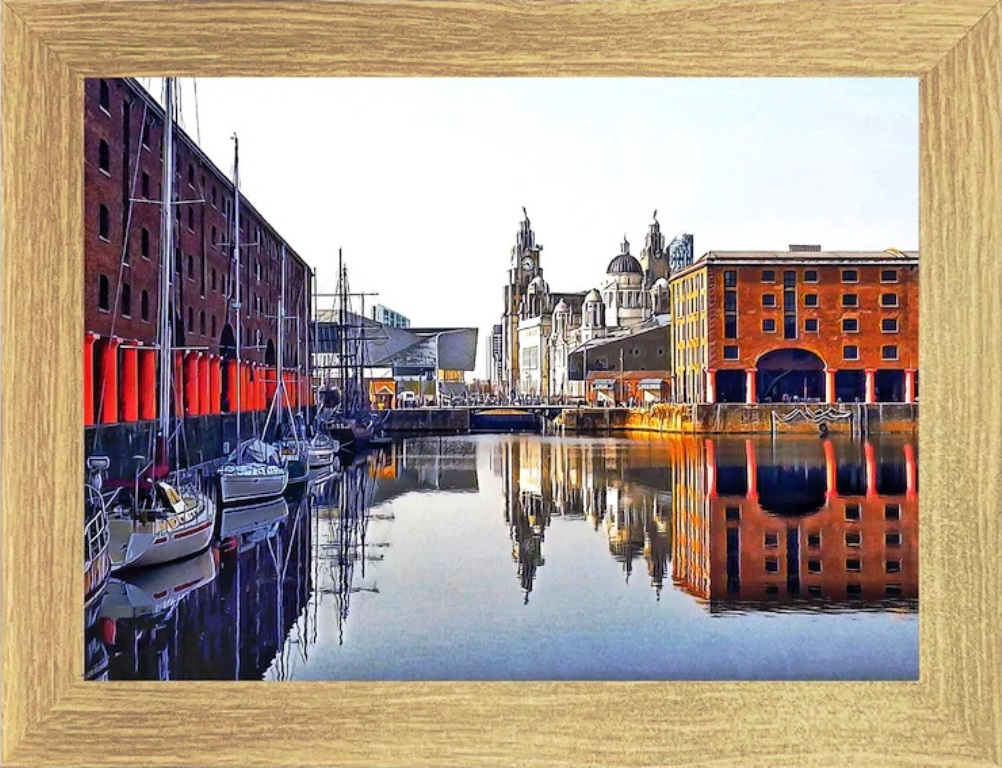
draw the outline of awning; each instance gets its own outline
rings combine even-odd
[[[641,390],[660,390],[665,382],[661,379],[641,379],[637,387]]]
[[[376,395],[395,395],[395,391],[393,387],[387,384],[382,384],[377,386],[374,391]]]
[[[597,379],[592,381],[592,390],[610,390],[614,388],[615,384],[615,380],[611,379]]]

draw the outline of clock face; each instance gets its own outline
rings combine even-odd
[[[525,256],[522,261],[522,265],[523,269],[527,271],[532,270],[534,263],[533,259],[529,256]]]

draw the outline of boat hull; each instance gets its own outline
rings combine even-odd
[[[282,495],[286,490],[289,480],[289,473],[283,470],[279,473],[266,473],[252,474],[248,472],[221,472],[219,476],[220,488],[220,496],[223,503],[228,503],[263,500]],[[241,469],[247,466],[242,464]]]
[[[114,517],[109,520],[110,542],[109,551],[112,571],[164,564],[190,556],[207,548],[213,535],[216,516],[216,507],[208,497],[199,491],[185,498],[186,507],[182,512],[144,522],[125,517]]]

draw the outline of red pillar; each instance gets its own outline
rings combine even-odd
[[[255,383],[255,393],[258,409],[266,410],[268,406],[266,395],[265,368],[261,366],[257,366],[255,373],[256,378]]]
[[[121,419],[126,422],[135,422],[139,419],[138,397],[139,391],[138,368],[138,350],[136,341],[131,341],[127,347],[122,349],[121,372],[119,384],[121,415]]]
[[[83,360],[84,364],[83,375],[84,403],[84,426],[92,426],[95,422],[94,393],[94,348],[97,335],[92,333],[86,333],[84,337],[84,355]]]
[[[716,395],[715,378],[716,370],[712,369],[706,370],[706,402],[713,405],[716,401]]]
[[[872,443],[868,441],[864,444],[864,449],[866,480],[866,494],[867,498],[876,497],[877,493],[877,464],[874,447]]]
[[[233,359],[227,360],[227,385],[228,399],[227,408],[228,412],[235,412],[236,408],[236,392],[238,377],[237,361]]]
[[[210,402],[209,398],[210,380],[210,362],[208,353],[199,353],[198,358],[198,389],[199,413],[203,415],[211,413]]]
[[[757,501],[758,497],[757,486],[757,462],[754,445],[751,439],[745,439],[747,483],[747,497],[753,501]]]
[[[221,359],[215,355],[211,355],[209,361],[209,397],[210,413],[215,414],[221,413],[221,394],[222,374]]]
[[[184,374],[185,378],[184,397],[186,413],[189,415],[197,415],[200,413],[199,390],[199,364],[198,360],[200,353],[193,351],[188,351],[185,355],[185,365]]]
[[[823,446],[825,459],[826,479],[826,496],[833,499],[837,494],[837,463],[835,449],[831,440],[825,440]]]
[[[825,368],[825,403],[832,404],[836,402],[836,385],[835,381],[836,377],[836,369],[832,368]]]
[[[756,376],[757,372],[755,368],[746,369],[746,404],[753,404],[757,403],[757,380]]]
[[[269,407],[274,400],[277,387],[277,370],[274,368],[266,368],[265,371],[266,378],[265,393],[266,400]]]
[[[250,388],[251,378],[251,370],[250,363],[242,363],[240,397],[240,404],[241,410],[248,411],[253,410],[253,405]]]
[[[705,440],[706,454],[707,484],[707,493],[710,498],[716,498],[717,494],[717,462],[715,452],[715,443],[710,439]]]
[[[915,379],[916,369],[905,369],[905,402],[910,404],[915,402]]]
[[[121,339],[114,337],[104,340],[102,352],[102,370],[100,396],[101,412],[99,417],[102,424],[117,423],[119,416],[118,380],[119,376],[118,351]]]
[[[156,379],[156,370],[157,354],[156,350],[149,348],[138,350],[139,354],[139,419],[144,420],[152,420],[157,418]]]
[[[875,380],[875,369],[865,369],[865,402],[869,404],[876,403]]]
[[[905,444],[904,449],[906,472],[906,496],[914,496],[917,492],[917,465],[914,448],[911,444]]]
[[[174,378],[172,384],[172,388],[171,397],[174,403],[174,412],[176,416],[180,417],[184,415],[184,359],[183,352],[179,351],[175,351],[174,356]]]

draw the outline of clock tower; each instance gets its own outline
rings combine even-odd
[[[659,223],[657,219],[657,209],[652,216],[653,220],[649,227],[644,248],[639,259],[644,275],[644,288],[650,288],[660,277],[667,277],[669,273],[668,255],[666,251],[665,238],[661,232]]]
[[[523,207],[523,217],[511,254],[508,282],[504,290],[504,309],[502,317],[502,378],[500,382],[501,393],[508,397],[517,391],[519,379],[519,362],[518,327],[521,304],[527,288],[532,279],[544,273],[540,264],[542,245],[538,244],[525,207]]]

